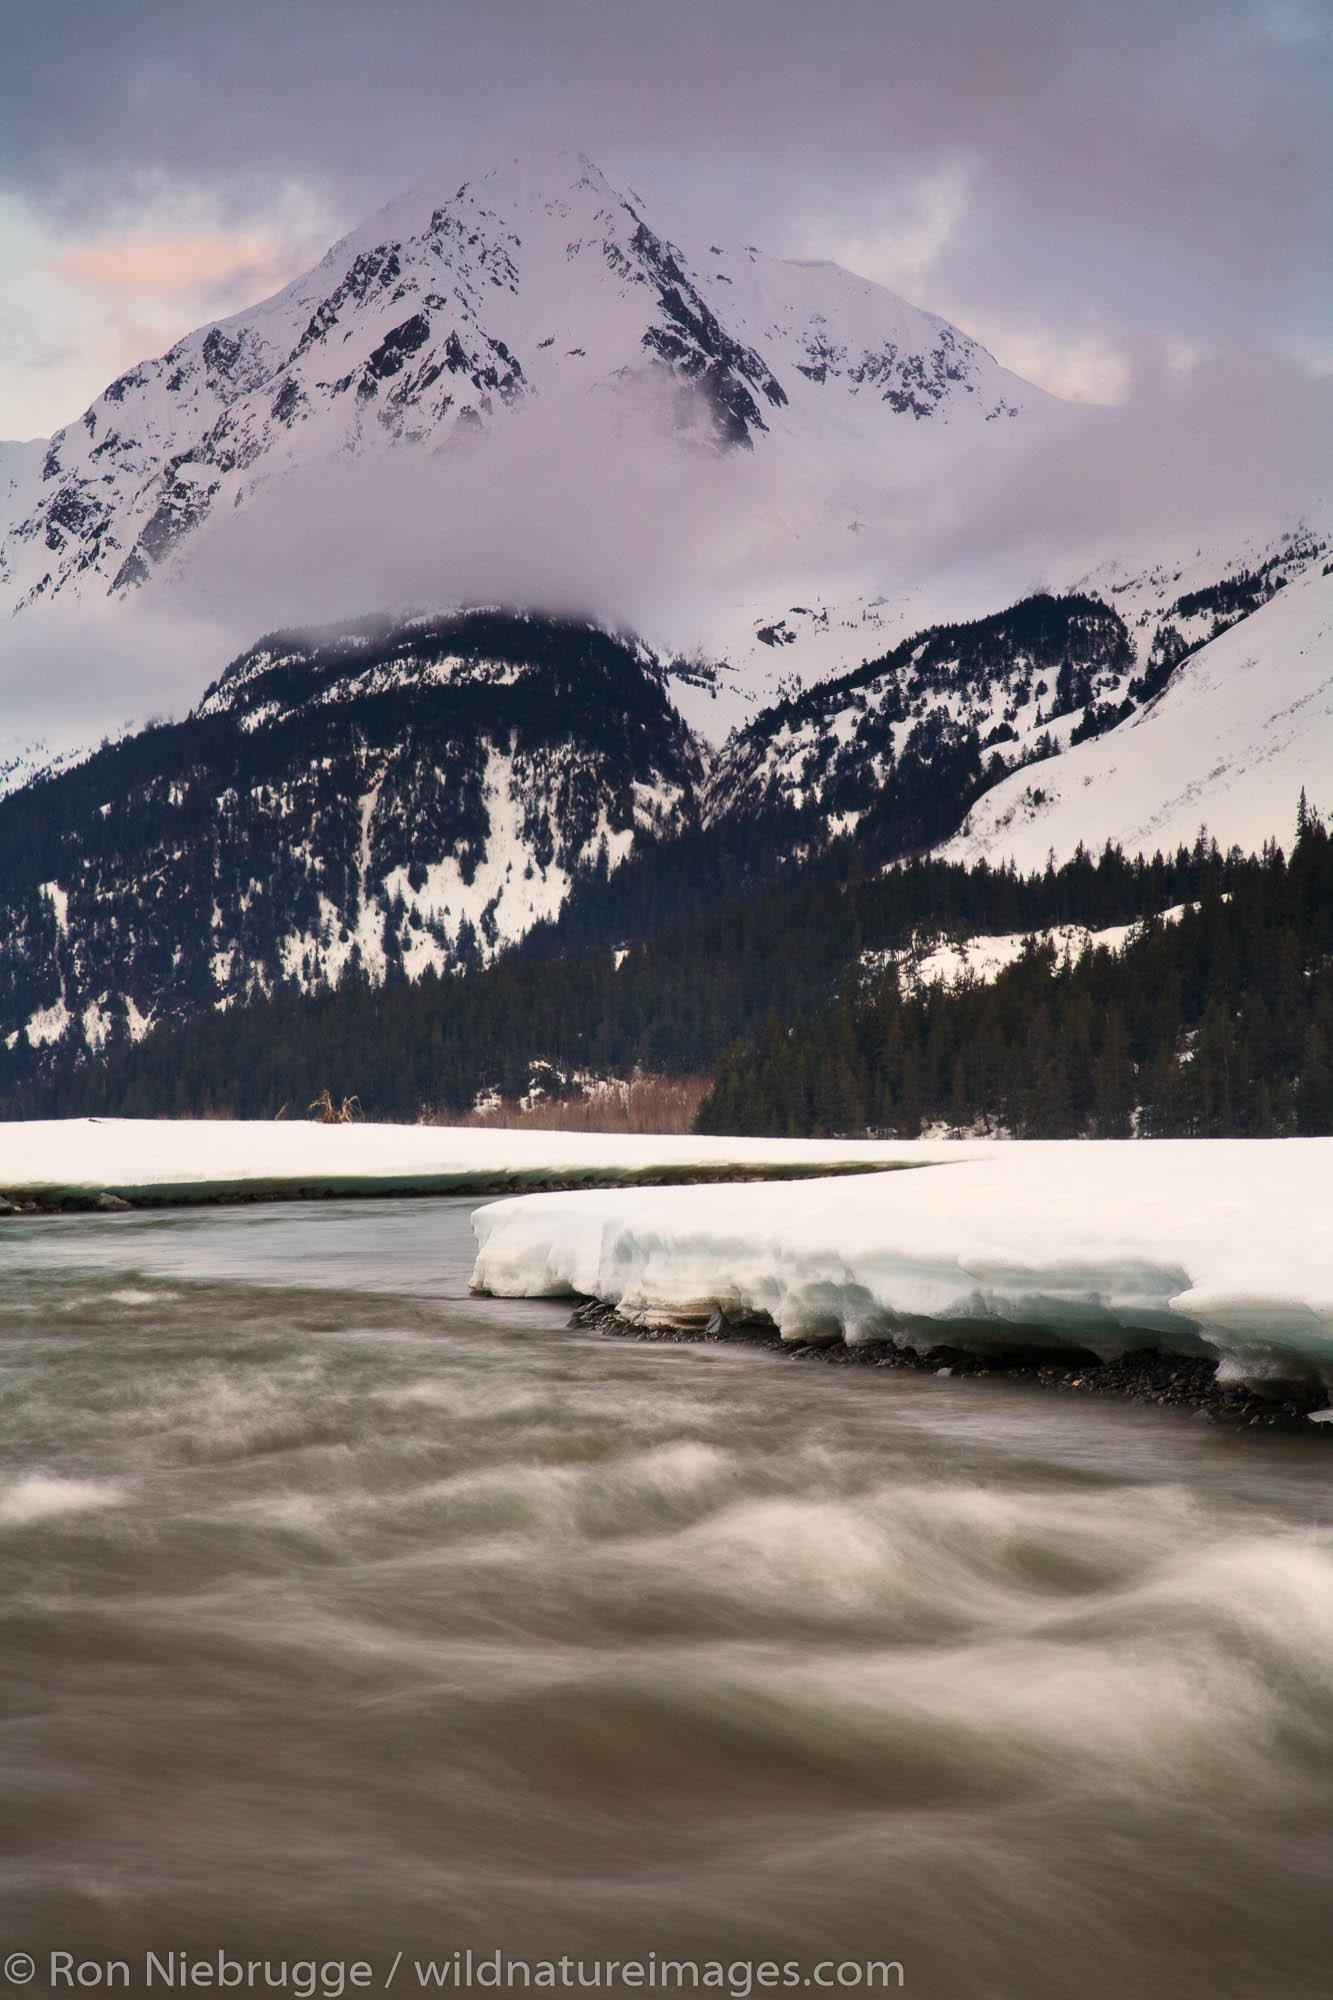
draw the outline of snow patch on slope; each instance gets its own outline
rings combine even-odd
[[[961,939],[920,938],[900,951],[866,951],[858,962],[867,974],[879,974],[895,965],[903,989],[917,992],[934,985],[955,986],[966,981],[988,985],[1028,950],[1054,951],[1057,963],[1076,962],[1086,951],[1100,949],[1119,953],[1144,927],[1139,921],[1095,930],[1069,923],[1040,931],[1003,934],[977,934]],[[1180,905],[1161,911],[1152,921],[1159,923],[1178,922],[1187,905]]]

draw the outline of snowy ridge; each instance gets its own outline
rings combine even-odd
[[[701,1326],[713,1312],[767,1318],[787,1341],[890,1341],[925,1350],[950,1342],[969,1348],[1068,1344],[1108,1357],[1138,1345],[1221,1355],[1228,1380],[1333,1379],[1333,1139],[1273,1141],[905,1143],[897,1155],[924,1170],[799,1185],[655,1191],[555,1194],[501,1202],[477,1211],[475,1287],[504,1296],[588,1296],[652,1323]]]
[[[970,798],[983,793],[972,844],[947,851],[990,860],[1016,853],[1023,866],[1043,866],[1049,844],[999,845],[986,815],[1005,775],[1040,764],[1040,772],[1004,787],[1025,814],[1061,784],[1065,755],[1093,739],[1125,746],[1125,729],[1153,713],[1167,689],[1189,670],[1185,685],[1212,710],[1212,692],[1230,679],[1229,653],[1209,650],[1242,625],[1290,699],[1306,699],[1318,716],[1323,654],[1319,625],[1278,614],[1290,588],[1318,591],[1327,553],[1327,541],[1303,528],[1249,545],[1228,558],[1213,550],[1184,563],[1130,575],[1114,563],[1062,597],[1039,594],[966,624],[928,627],[858,668],[790,694],[733,732],[715,766],[703,807],[708,822],[774,808],[814,816],[836,833],[856,831],[865,815],[883,811],[885,790],[912,764],[930,771],[936,796],[952,788],[960,802],[951,833]],[[1315,798],[1324,737],[1274,728],[1271,742],[1256,711],[1257,761],[1274,760],[1275,816],[1227,836],[1257,848],[1264,839],[1288,835],[1302,783]],[[1080,801],[1055,844],[1060,856],[1111,837],[1135,852],[1143,835],[1142,810],[1116,824],[1113,797],[1104,815],[1079,826]],[[1193,842],[1203,818],[1214,832],[1206,776],[1195,788],[1202,807],[1163,844],[1153,825],[1150,846]],[[940,837],[926,816],[914,845],[935,845]],[[1196,747],[1210,738],[1211,713],[1191,731]],[[1244,736],[1238,727],[1231,763],[1244,766]],[[827,615],[796,606],[811,621]],[[1147,783],[1169,782],[1165,768]]]
[[[926,847],[955,827],[970,799],[1010,769],[1056,753],[1094,707],[1116,697],[1131,680],[1135,658],[1123,620],[1100,599],[1074,594],[1058,599],[1042,593],[966,625],[932,627],[850,673],[790,695],[731,736],[717,761],[703,806],[707,824],[768,811],[800,815],[815,839],[856,831],[865,820],[880,828],[880,851],[891,856],[911,847]]]
[[[0,746],[0,797],[84,761],[91,753],[91,745],[54,751],[44,740]]]
[[[985,794],[941,853],[950,860],[1011,859],[1021,868],[1041,867],[1050,851],[1063,860],[1081,843],[1094,851],[1111,838],[1135,854],[1191,844],[1204,824],[1220,845],[1255,853],[1268,840],[1288,841],[1302,788],[1315,809],[1327,809],[1333,784],[1333,572],[1316,557],[1287,585],[1177,665],[1163,691],[1117,727],[1029,771],[1015,772]]]
[[[1319,520],[1301,519],[1280,530],[1250,535],[1235,545],[1210,544],[1130,557],[1122,554],[1107,559],[1075,582],[1073,587],[1101,598],[1115,608],[1129,629],[1140,666],[1148,665],[1160,626],[1171,625],[1192,648],[1206,642],[1262,604],[1328,552],[1331,531],[1326,513]]]

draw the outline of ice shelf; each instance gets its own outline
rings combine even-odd
[[[702,1324],[712,1312],[767,1318],[789,1342],[890,1340],[917,1348],[1070,1345],[1108,1356],[1137,1345],[1222,1355],[1223,1370],[1245,1380],[1333,1377],[1333,1137],[1274,1141],[1046,1142],[920,1147],[913,1154],[925,1171],[776,1185],[571,1192],[503,1200],[477,1211],[475,1288],[506,1296],[574,1295],[598,1298],[651,1323]]]

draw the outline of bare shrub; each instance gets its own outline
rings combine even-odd
[[[482,1109],[442,1122],[497,1129],[537,1130],[656,1135],[689,1133],[699,1105],[712,1083],[708,1076],[671,1077],[646,1074],[627,1080],[599,1081],[580,1094],[561,1097],[540,1097],[526,1101],[502,1099]]]

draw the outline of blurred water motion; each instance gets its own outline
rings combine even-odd
[[[397,1991],[420,1991],[413,1963],[468,1948],[515,1958],[900,1959],[907,1991],[947,2000],[1312,1995],[1327,1992],[1333,1852],[1333,1529],[1326,1440],[1240,1436],[1161,1412],[1082,1404],[1001,1383],[805,1366],[742,1348],[639,1345],[566,1331],[566,1308],[470,1298],[470,1203],[392,1201],[0,1223],[0,1568],[3,1572],[2,1948],[33,1953],[46,1992],[49,1951],[128,1962],[141,1990],[145,1952],[371,1961],[378,1983],[402,1949]]]

